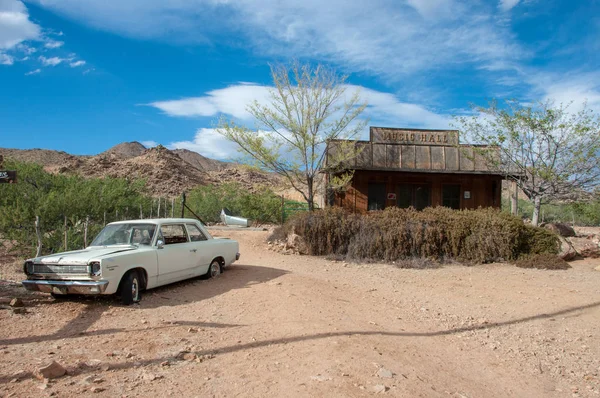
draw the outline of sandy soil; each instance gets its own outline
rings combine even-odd
[[[114,397],[163,396],[232,397],[239,396],[362,397],[379,393],[390,396],[413,397],[559,397],[600,396],[600,272],[594,270],[600,259],[572,262],[573,269],[566,271],[521,270],[505,263],[471,267],[452,265],[438,269],[418,270],[400,269],[392,265],[334,262],[321,258],[279,254],[267,249],[265,232],[217,231],[218,235],[239,239],[243,258],[217,279],[188,281],[147,292],[140,304],[125,308],[112,298],[57,301],[44,294],[28,294],[15,284],[0,283],[0,305],[17,296],[24,298],[27,314],[16,314],[0,308],[0,397],[72,397],[83,395]],[[37,380],[32,372],[54,359],[68,369],[68,375],[48,382]]]

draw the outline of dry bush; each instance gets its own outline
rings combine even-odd
[[[514,260],[524,255],[542,253],[558,253],[559,243],[556,235],[544,229],[524,225],[520,219],[494,209],[464,210],[452,210],[444,207],[428,208],[422,211],[411,209],[389,208],[383,211],[371,212],[364,215],[349,213],[339,207],[331,207],[319,211],[298,214],[289,220],[282,228],[282,233],[289,234],[293,231],[302,237],[307,246],[309,254],[344,256],[348,259],[362,261],[370,260],[391,262],[404,259],[419,258],[454,259],[466,262],[481,263]]]
[[[530,268],[552,270],[564,270],[572,268],[566,261],[557,256],[553,254],[543,253],[545,254],[535,254],[523,257],[516,261],[515,265],[520,268]]]

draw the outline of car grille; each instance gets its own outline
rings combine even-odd
[[[33,274],[89,274],[89,267],[86,265],[53,265],[37,264],[33,264]]]

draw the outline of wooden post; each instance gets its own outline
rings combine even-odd
[[[88,232],[89,216],[86,216],[86,219],[84,227],[84,248],[88,247],[87,246],[87,238]]]
[[[64,251],[66,251],[68,250],[67,243],[68,236],[67,231],[67,217],[68,216],[64,215]]]
[[[143,212],[142,205],[140,202],[140,219],[143,219]]]
[[[104,226],[106,226],[106,211],[104,211],[104,217],[103,218],[104,222]]]
[[[174,198],[172,198],[171,203],[171,218],[174,218]]]
[[[186,202],[186,197],[185,190],[182,194],[182,203],[181,218],[185,218],[184,217]]]
[[[40,223],[39,216],[36,216],[35,225],[36,234],[37,238],[37,244],[36,257],[37,257],[41,256],[42,248],[42,237],[40,227]]]
[[[153,218],[153,211],[154,201],[152,198],[150,209],[150,218]]]
[[[157,217],[160,218],[160,211],[161,203],[161,199],[159,196],[158,200],[157,213]]]
[[[284,224],[285,212],[285,204],[284,195],[281,195],[281,222],[282,226]]]
[[[119,221],[119,213],[117,208],[116,212],[115,221]]]
[[[510,186],[509,193],[510,191],[511,203],[511,214],[517,216],[518,216],[518,188],[516,180],[512,180]]]

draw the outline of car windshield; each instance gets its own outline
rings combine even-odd
[[[91,246],[128,245],[132,244],[137,245],[151,245],[156,226],[152,224],[127,223],[125,224],[111,224],[106,226],[91,243]]]

